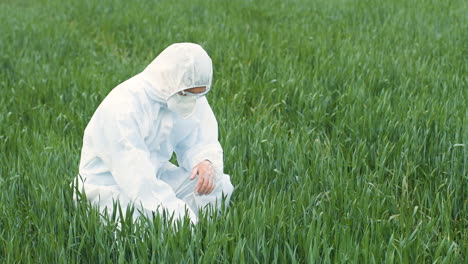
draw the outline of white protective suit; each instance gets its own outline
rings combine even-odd
[[[85,193],[88,200],[99,206],[102,211],[112,212],[114,201],[118,201],[124,210],[132,203],[135,207],[134,218],[141,213],[151,216],[151,212],[161,212],[165,209],[177,219],[183,217],[187,211],[192,222],[197,222],[198,209],[210,204],[220,206],[223,196],[228,204],[233,189],[229,175],[223,174],[223,152],[218,139],[217,122],[205,96],[197,98],[193,113],[186,119],[168,109],[167,102],[168,98],[180,91],[190,88],[202,86],[210,88],[212,76],[212,63],[208,55],[199,45],[188,43],[178,43],[168,47],[141,73],[115,87],[99,106],[85,129],[79,169],[78,189]],[[213,164],[215,175],[215,189],[209,195],[199,195],[193,191],[198,179],[189,180],[192,168],[204,160],[209,160]],[[169,162],[174,151],[176,154],[179,167]]]

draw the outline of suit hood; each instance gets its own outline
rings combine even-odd
[[[171,45],[161,52],[145,69],[140,75],[148,85],[145,86],[146,93],[154,100],[166,103],[169,97],[180,91],[191,88],[204,86],[209,90],[212,80],[212,63],[211,59],[206,52],[200,45],[192,43],[176,43]]]

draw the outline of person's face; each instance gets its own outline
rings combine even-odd
[[[206,91],[206,87],[204,86],[199,86],[201,87],[196,87],[188,89],[187,89],[183,91],[178,92],[179,95],[186,96],[190,94],[201,94],[205,92]]]

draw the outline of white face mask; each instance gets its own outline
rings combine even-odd
[[[196,96],[187,95],[185,96],[180,95],[176,93],[168,98],[167,103],[169,110],[178,114],[184,119],[186,119],[190,117],[194,112],[196,104],[197,98]]]

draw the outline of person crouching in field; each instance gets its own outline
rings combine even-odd
[[[79,170],[77,190],[85,193],[88,200],[99,206],[100,210],[112,214],[114,201],[118,201],[124,212],[128,206],[134,206],[134,219],[141,214],[151,217],[152,212],[161,213],[166,210],[177,219],[183,218],[187,212],[192,223],[197,223],[198,209],[211,205],[220,207],[223,200],[227,204],[234,189],[230,181],[230,176],[223,173],[223,151],[218,139],[217,121],[205,96],[210,89],[212,80],[212,61],[203,48],[197,44],[187,43],[178,43],[169,46],[148,65],[145,70],[114,88],[98,107],[85,130]],[[176,154],[179,167],[170,162],[173,152]]]

